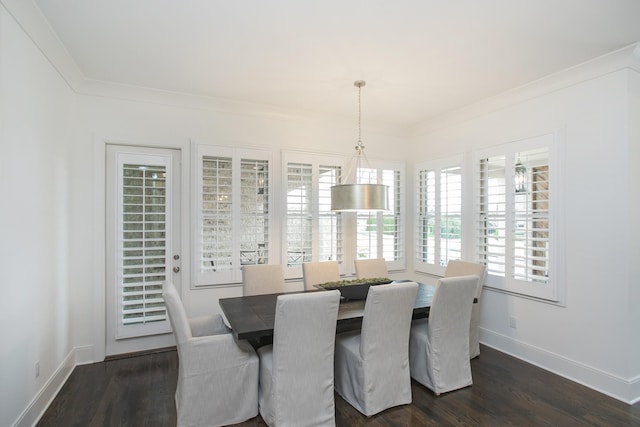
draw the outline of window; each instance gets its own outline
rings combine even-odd
[[[476,251],[478,260],[486,264],[488,273],[487,286],[539,298],[555,301],[559,300],[558,279],[558,264],[554,262],[559,246],[556,224],[559,220],[557,211],[553,211],[558,180],[555,174],[554,141],[553,135],[538,137],[516,142],[480,153],[478,160],[476,225],[477,240]]]
[[[343,159],[339,157],[314,155],[294,152],[283,152],[283,160],[286,194],[285,200],[286,224],[283,240],[283,257],[286,261],[285,277],[302,277],[302,262],[331,260],[343,262],[342,222],[341,216],[331,211],[330,188],[337,183],[342,169]]]
[[[359,183],[376,183],[380,182],[388,187],[389,205],[389,210],[382,212],[356,212],[356,259],[385,258],[389,270],[400,270],[405,268],[404,237],[405,228],[404,223],[404,181],[403,177],[404,169],[402,165],[398,164],[377,168],[360,168],[357,173]]]
[[[448,262],[453,259],[462,259],[463,240],[462,229],[462,157],[453,158],[419,164],[416,173],[416,205],[415,266],[416,270],[428,273],[442,275]]]
[[[223,147],[196,145],[196,160],[197,218],[196,222],[197,234],[194,260],[197,264],[195,286],[237,282],[241,281],[241,266],[246,264],[269,263],[271,243],[270,234],[270,152],[258,150],[245,150]]]

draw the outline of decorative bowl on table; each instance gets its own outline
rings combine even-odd
[[[316,285],[319,289],[332,290],[336,289],[340,291],[343,298],[350,300],[361,300],[366,299],[370,286],[392,283],[392,280],[388,278],[365,278],[363,279],[344,280],[333,282],[328,282]]]

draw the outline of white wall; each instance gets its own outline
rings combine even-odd
[[[0,280],[3,295],[0,299],[0,425],[7,426],[19,421],[25,425],[32,424],[56,389],[49,384],[62,382],[73,366],[70,282],[72,266],[70,261],[71,209],[73,198],[69,156],[73,136],[75,95],[5,9],[0,5],[0,192],[2,196],[0,212]],[[36,360],[40,363],[40,376],[36,379]]]
[[[640,245],[638,241],[640,234],[640,192],[638,188],[640,181],[640,72],[629,72],[629,92],[630,96],[629,103],[629,155],[627,161],[629,173],[628,183],[629,189],[628,193],[630,209],[629,233],[631,237],[631,245],[629,249],[630,269],[628,282],[630,297],[627,303],[628,309],[631,314],[630,325],[630,347],[629,357],[631,367],[630,376],[635,375],[635,396],[640,396],[640,373],[637,367],[640,360],[640,328],[636,327],[640,324],[640,261]],[[636,50],[637,59],[640,63],[640,46]]]
[[[520,95],[532,88],[524,88],[497,100],[473,107],[443,119],[436,128],[432,123],[418,130],[415,136],[415,158],[428,159],[461,153],[470,158],[473,150],[557,131],[564,157],[561,172],[565,182],[561,192],[565,220],[562,229],[565,240],[565,249],[562,260],[564,271],[565,305],[550,304],[489,290],[484,290],[481,320],[481,341],[626,401],[640,400],[638,381],[640,370],[638,320],[638,225],[638,131],[638,71],[621,66],[608,73],[596,74],[591,78],[548,91],[543,90],[531,97],[523,99]],[[509,327],[509,316],[517,317],[517,330]]]

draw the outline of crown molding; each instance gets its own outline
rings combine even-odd
[[[635,47],[632,52],[630,59],[630,68],[634,69],[635,71],[640,72],[640,42],[635,44]]]
[[[39,8],[35,5],[33,1],[21,0],[0,0],[0,3],[14,20],[34,43],[36,47],[40,50],[54,68],[69,86],[73,90],[77,92],[81,86],[85,78],[84,76],[66,48],[43,15]]]
[[[520,103],[575,85],[607,75],[621,70],[628,69],[640,72],[640,43],[634,43],[623,48],[533,81],[497,95],[414,125],[410,131],[413,136],[431,132],[443,128],[501,109]]]
[[[220,98],[208,97],[97,80],[89,79],[84,75],[77,64],[35,3],[30,0],[0,0],[0,3],[17,24],[31,40],[75,94],[135,101],[210,110],[225,113],[287,118],[300,118],[306,116],[297,112],[269,106],[248,103]],[[306,115],[308,119],[312,115]]]
[[[329,121],[339,125],[350,126],[353,122],[345,117],[309,111],[296,110],[266,105],[262,105],[218,97],[204,96],[92,79],[86,77],[34,2],[30,0],[0,0],[0,3],[17,24],[33,42],[74,93],[82,95],[185,108],[201,109],[223,114],[240,115],[285,120]],[[395,135],[408,135],[406,127],[392,123],[378,122],[369,126],[385,133],[391,133]]]

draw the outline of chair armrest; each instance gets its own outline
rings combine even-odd
[[[216,315],[202,316],[189,319],[189,323],[193,337],[199,337],[213,335],[226,334],[232,332],[226,325],[221,315],[215,314]]]
[[[198,375],[207,372],[236,367],[257,362],[257,355],[249,343],[245,341],[236,342],[232,334],[222,334],[202,337],[195,337],[181,344],[181,348],[179,349],[180,365],[183,369],[186,376]]]

